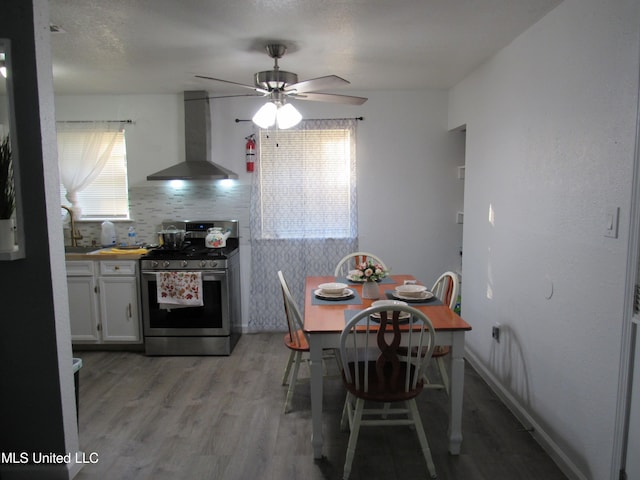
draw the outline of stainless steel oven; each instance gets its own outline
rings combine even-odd
[[[143,324],[145,350],[148,355],[229,355],[240,337],[241,329],[240,274],[238,226],[237,221],[201,221],[169,222],[179,228],[188,231],[186,244],[178,250],[157,249],[140,258]],[[158,274],[176,271],[199,272],[202,284],[203,306],[168,306],[157,301]],[[206,248],[204,242],[207,229],[214,226],[220,227],[225,231],[231,231],[224,248]]]

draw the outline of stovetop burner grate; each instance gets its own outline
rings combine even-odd
[[[178,250],[159,247],[150,251],[142,258],[146,259],[161,260],[201,259],[226,259],[238,251],[238,245],[231,239],[224,248],[208,248],[201,244],[191,242]]]

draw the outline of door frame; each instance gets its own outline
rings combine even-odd
[[[633,368],[636,355],[636,349],[640,348],[635,341],[636,331],[640,326],[634,314],[635,285],[640,282],[639,276],[640,248],[640,106],[640,83],[639,86],[636,108],[636,130],[630,215],[629,236],[625,285],[623,324],[621,339],[619,376],[612,462],[610,479],[627,478],[620,475],[626,469],[631,405],[631,396],[633,384]]]

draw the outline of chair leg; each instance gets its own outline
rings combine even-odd
[[[350,404],[349,403],[351,400],[351,395],[348,391],[347,393],[343,407],[342,415],[341,418],[340,427],[341,431],[346,431],[348,426],[350,422],[349,415]]]
[[[338,371],[341,372],[343,371],[343,367],[340,354],[340,350],[338,349],[333,349],[333,355],[335,358],[336,363],[338,367]]]
[[[298,372],[301,361],[302,352],[299,351],[295,353],[294,367],[292,375],[290,381],[284,408],[284,414],[288,413],[291,409],[291,404],[295,388],[297,381]]]
[[[420,416],[416,404],[415,399],[412,399],[406,402],[409,410],[411,418],[414,422],[415,428],[421,447],[431,478],[437,478],[434,461],[433,462],[429,446]]]
[[[438,357],[437,360],[437,364],[439,368],[440,373],[443,385],[446,392],[449,396],[449,380],[446,366],[445,359],[444,357]]]
[[[289,358],[288,359],[283,376],[282,383],[283,386],[288,385],[289,379],[289,374],[294,360],[295,354],[296,353],[294,350],[290,350]]]
[[[350,474],[352,463],[354,456],[363,412],[364,406],[364,400],[359,398],[356,401],[355,410],[351,427],[351,431],[348,444],[345,461],[343,476],[343,480],[348,480]]]
[[[428,377],[426,371],[423,371],[424,388],[427,389],[434,389],[445,390],[448,395],[449,393],[449,379],[446,364],[445,357],[443,356],[435,359],[441,379],[441,383],[431,383],[431,381]]]

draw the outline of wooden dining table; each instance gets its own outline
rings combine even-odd
[[[340,335],[345,325],[345,318],[351,313],[344,310],[362,310],[368,308],[374,300],[362,298],[362,284],[347,282],[356,293],[353,299],[341,301],[322,301],[314,300],[314,293],[320,284],[344,280],[329,276],[308,276],[306,280],[305,291],[304,330],[308,334],[310,350],[312,430],[312,442],[314,457],[318,459],[322,457],[323,440],[322,423],[323,401],[323,349],[339,348]],[[424,313],[432,322],[436,335],[436,344],[450,347],[449,363],[450,379],[448,436],[450,454],[459,455],[462,441],[462,410],[464,379],[464,352],[465,332],[471,330],[471,326],[447,306],[438,301],[428,303],[410,304]],[[381,299],[387,299],[386,293],[394,290],[397,285],[402,285],[406,280],[417,281],[412,275],[391,275],[378,284]]]

